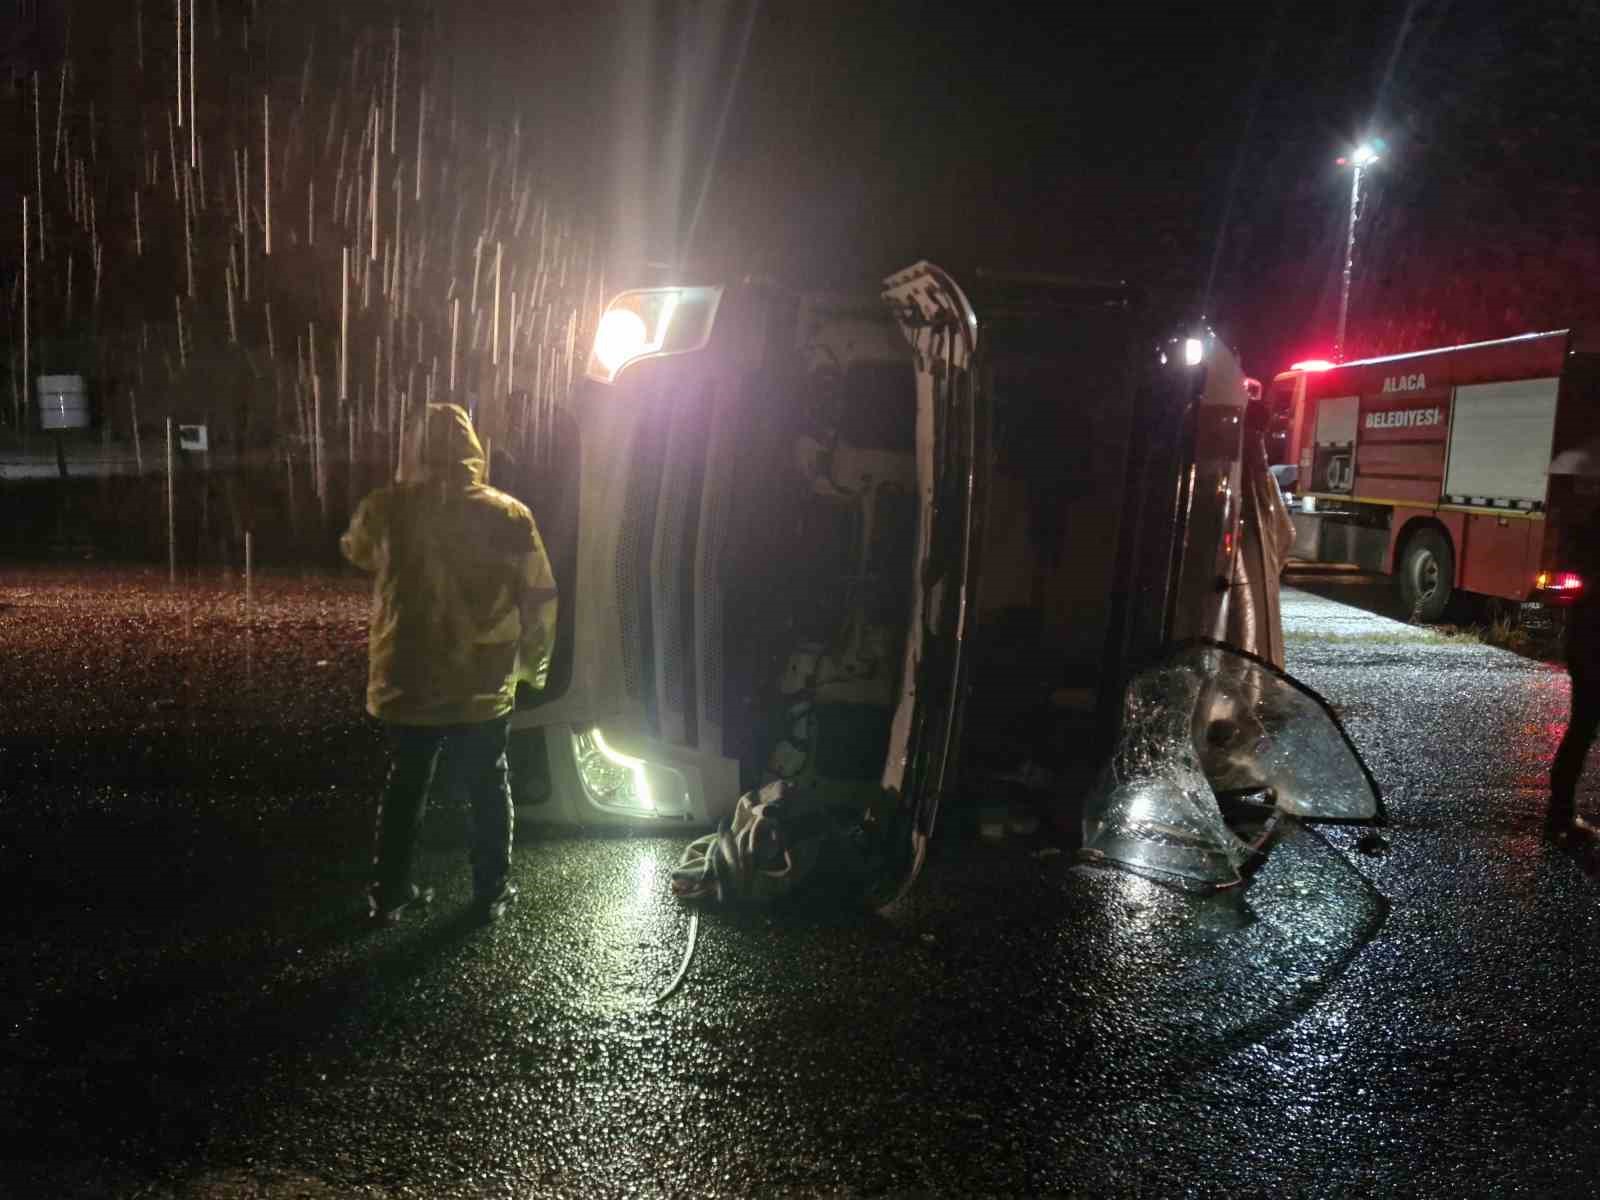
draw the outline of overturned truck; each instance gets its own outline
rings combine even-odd
[[[1247,383],[1229,349],[1204,330],[1157,333],[1129,288],[979,271],[960,282],[925,261],[888,278],[878,298],[801,293],[763,282],[637,289],[617,296],[602,316],[585,381],[554,421],[553,454],[521,469],[564,595],[552,664],[542,690],[523,694],[513,721],[513,751],[524,813],[587,826],[679,828],[724,822],[742,794],[777,782],[794,806],[851,815],[923,852],[941,808],[996,788],[1036,789],[1065,823],[1124,729],[1128,682],[1173,642],[1228,638],[1277,660],[1274,541],[1247,500],[1267,476],[1247,455]]]

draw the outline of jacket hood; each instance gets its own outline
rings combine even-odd
[[[484,477],[485,460],[482,446],[474,431],[469,414],[457,404],[430,404],[414,429],[412,449],[399,474],[400,481],[422,481],[451,483],[462,485],[481,483]]]

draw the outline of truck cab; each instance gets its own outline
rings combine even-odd
[[[926,261],[890,276],[875,296],[801,292],[757,280],[636,289],[613,298],[600,320],[585,379],[546,421],[548,449],[525,462],[526,488],[561,586],[560,624],[546,686],[521,696],[512,724],[522,815],[593,827],[678,829],[718,823],[744,791],[781,778],[836,808],[908,815],[925,838],[941,805],[1039,762],[1089,778],[1116,736],[1125,681],[1171,638],[1222,634],[1237,537],[1244,378],[1228,349],[1209,334],[1156,335],[1130,289],[1042,277],[973,273],[964,282]]]

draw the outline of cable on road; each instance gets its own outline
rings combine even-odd
[[[699,919],[699,911],[691,909],[687,943],[684,956],[678,971],[666,989],[657,995],[652,1002],[652,1006],[659,1005],[672,996],[682,985],[687,975],[696,949]]]

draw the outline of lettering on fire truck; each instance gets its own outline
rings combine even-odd
[[[1386,377],[1381,389],[1383,393],[1405,392],[1425,390],[1427,386],[1425,375],[1421,373],[1410,374]]]
[[[1443,412],[1439,406],[1425,408],[1370,412],[1365,416],[1364,427],[1369,430],[1414,428],[1434,426],[1443,423]]]

